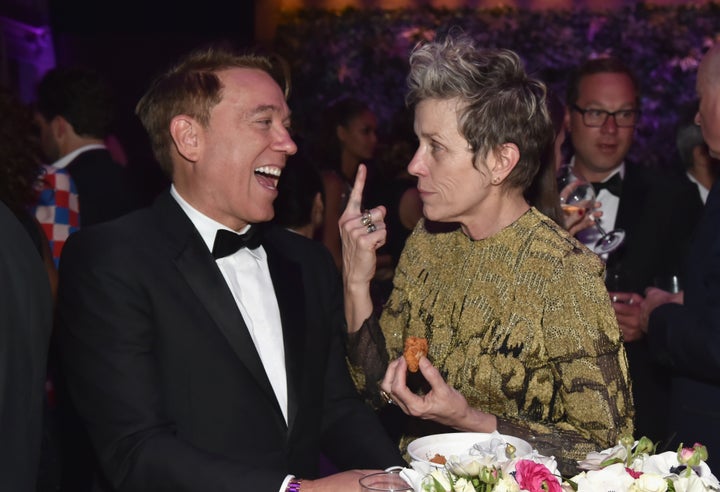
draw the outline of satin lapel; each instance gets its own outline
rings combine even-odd
[[[636,222],[641,219],[638,215],[643,209],[643,205],[646,198],[642,185],[639,181],[634,169],[630,169],[626,165],[626,171],[621,192],[615,223],[615,229],[624,229],[626,232],[636,230]],[[614,267],[621,261],[624,254],[624,248],[620,247],[619,249],[609,255],[607,263],[608,267]]]
[[[157,200],[155,208],[160,212],[159,226],[168,234],[177,254],[174,258],[175,264],[191,289],[228,341],[234,351],[269,397],[277,405],[277,401],[257,351],[239,310],[223,276],[198,232],[171,196],[168,194]]]
[[[287,379],[288,401],[288,420],[289,436],[297,413],[299,398],[299,390],[302,378],[303,359],[305,354],[304,342],[307,328],[306,323],[305,298],[302,280],[302,274],[300,266],[283,255],[281,246],[269,236],[263,245],[267,253],[269,267],[280,312],[283,329],[285,359]]]

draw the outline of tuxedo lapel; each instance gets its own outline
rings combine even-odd
[[[207,311],[234,351],[280,412],[276,398],[246,325],[229,288],[207,247],[192,223],[169,193],[157,200],[155,208],[159,213],[161,226],[169,237],[172,247],[176,253],[173,260],[178,270],[199,301]]]
[[[289,260],[282,253],[282,248],[273,238],[268,237],[263,246],[268,256],[268,264],[280,312],[283,331],[288,397],[288,427],[291,431],[297,413],[299,397],[298,393],[302,377],[303,359],[305,352],[304,342],[306,335],[306,324],[305,299],[300,266]]]

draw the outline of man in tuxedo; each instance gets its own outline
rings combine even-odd
[[[648,289],[643,306],[644,326],[653,353],[662,364],[670,369],[672,376],[671,394],[666,404],[670,407],[670,427],[676,434],[672,443],[673,448],[683,442],[687,447],[698,441],[709,448],[709,465],[720,463],[716,457],[720,450],[720,354],[720,183],[716,181],[710,191],[703,216],[698,226],[687,261],[684,293],[674,294],[654,288]],[[697,79],[697,91],[700,98],[700,105],[695,120],[699,125],[712,157],[720,159],[720,46],[715,45],[704,57],[699,67]]]
[[[2,235],[0,243],[0,348],[0,434],[2,441],[0,448],[0,490],[24,492],[35,492],[40,463],[43,426],[43,403],[45,388],[45,370],[52,323],[52,299],[48,276],[38,253],[26,230],[4,203],[0,202],[0,228]]]
[[[594,184],[602,213],[599,220],[604,230],[623,229],[626,235],[623,245],[605,257],[607,265],[607,284],[627,351],[636,409],[636,428],[638,436],[645,435],[654,440],[666,441],[664,408],[666,404],[668,382],[666,377],[653,363],[640,328],[640,306],[643,291],[664,275],[678,275],[699,213],[691,204],[694,191],[688,183],[665,176],[658,170],[645,168],[637,163],[626,162],[626,156],[632,144],[634,130],[640,115],[638,84],[634,74],[616,58],[602,58],[586,61],[570,77],[567,90],[565,122],[574,150],[574,155],[570,164],[575,172]],[[577,237],[587,245],[593,245],[600,235],[596,227],[579,232]]]
[[[54,257],[58,259],[67,236],[82,226],[88,226],[116,218],[139,207],[141,196],[132,184],[126,169],[114,161],[104,142],[114,118],[114,103],[110,88],[94,70],[77,67],[58,67],[45,74],[38,86],[35,107],[35,119],[41,132],[41,145],[48,164],[44,180],[45,192],[41,194],[36,215],[45,229],[52,246]]]
[[[697,104],[692,115],[680,120],[676,134],[676,145],[682,170],[682,176],[694,184],[697,190],[696,199],[704,206],[711,188],[720,173],[720,160],[713,158],[710,154],[699,126],[694,122],[694,118],[697,113]]]
[[[190,54],[153,83],[137,105],[137,113],[150,135],[156,157],[174,184],[149,208],[74,234],[66,245],[61,268],[59,311],[63,358],[73,399],[85,421],[105,477],[113,490],[195,492],[358,490],[359,470],[318,478],[318,461],[321,451],[341,470],[385,467],[404,463],[375,416],[356,394],[344,360],[342,287],[331,257],[321,245],[279,227],[261,225],[272,218],[279,176],[296,147],[289,134],[290,114],[282,88],[272,77],[273,68],[266,58],[211,49]]]

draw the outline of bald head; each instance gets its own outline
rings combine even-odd
[[[699,67],[696,86],[699,99],[699,106],[695,121],[701,128],[703,136],[708,146],[712,157],[720,158],[720,45],[715,44],[704,56]]]
[[[701,80],[705,83],[712,85],[720,84],[720,44],[716,44],[706,53],[702,60],[698,70],[698,85]]]

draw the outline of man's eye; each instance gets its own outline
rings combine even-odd
[[[607,113],[606,112],[602,110],[598,110],[590,109],[586,111],[586,113],[589,117],[598,119],[603,117]]]

